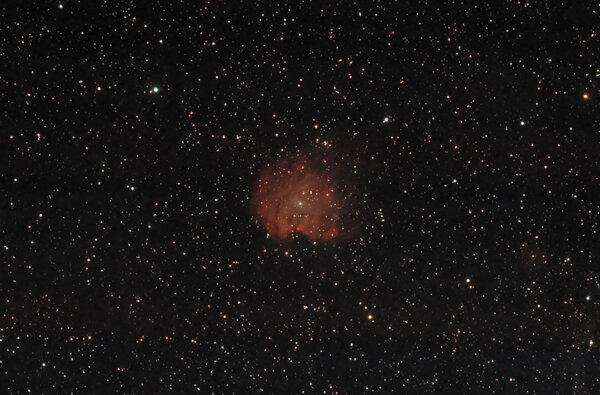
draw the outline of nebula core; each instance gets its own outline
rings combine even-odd
[[[320,153],[302,152],[290,157],[277,160],[265,165],[261,172],[251,200],[251,204],[254,214],[272,238],[281,241],[300,234],[315,242],[330,242],[343,240],[352,235],[355,228],[355,219],[350,216],[353,210],[355,194],[355,185],[346,182],[347,170],[336,158]]]

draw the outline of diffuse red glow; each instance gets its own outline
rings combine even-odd
[[[251,204],[255,215],[272,237],[280,242],[296,234],[302,234],[312,241],[319,242],[335,241],[347,238],[353,231],[352,221],[348,215],[351,210],[352,188],[343,182],[343,168],[333,160],[326,158],[322,155],[313,155],[306,153],[301,153],[292,157],[276,161],[266,165],[261,172],[252,199]]]

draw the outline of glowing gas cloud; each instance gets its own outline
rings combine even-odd
[[[333,155],[314,150],[312,151],[303,151],[289,157],[272,161],[263,167],[253,193],[251,204],[254,214],[271,237],[279,241],[301,234],[315,242],[330,242],[344,240],[350,237],[356,229],[356,217],[353,212],[356,200],[356,186],[349,181],[349,168]]]

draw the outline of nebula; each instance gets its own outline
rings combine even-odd
[[[273,239],[281,241],[300,234],[315,242],[329,242],[345,240],[351,236],[356,228],[356,219],[353,215],[356,198],[356,185],[347,182],[348,170],[338,159],[320,152],[308,152],[304,151],[287,158],[279,159],[266,164],[261,171],[251,199],[251,206],[255,216]]]

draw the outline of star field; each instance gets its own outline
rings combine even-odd
[[[132,394],[243,393],[597,393],[600,389],[600,268],[599,264],[600,168],[600,6],[594,2],[356,2],[154,2],[65,0],[2,3],[0,47],[0,281],[0,392],[8,394],[123,393]]]

